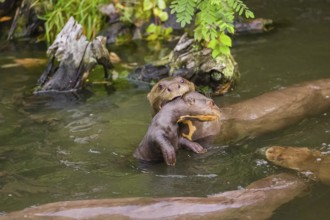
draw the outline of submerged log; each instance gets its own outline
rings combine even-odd
[[[240,21],[237,20],[234,22],[235,34],[242,34],[261,33],[268,32],[274,28],[273,20],[269,19],[259,18],[255,18],[257,19],[251,19]]]
[[[57,202],[30,208],[21,211],[10,213],[1,217],[0,220],[27,219],[50,219],[54,220],[75,219],[176,219],[267,219],[272,215],[274,210],[298,196],[306,189],[307,185],[304,180],[292,175],[283,173],[276,175],[270,176],[252,183],[244,189],[235,190],[222,193],[203,198],[201,197],[181,197],[159,198],[125,198],[113,199],[91,200]]]
[[[101,36],[97,37],[92,42],[88,42],[86,38],[82,33],[82,26],[76,23],[74,19],[71,17],[60,33],[57,36],[53,44],[48,49],[47,54],[51,57],[46,68],[38,81],[38,87],[35,91],[36,94],[51,92],[75,92],[81,89],[91,70],[98,64],[103,66],[106,79],[111,79],[111,77],[108,70],[112,67],[108,51],[105,45],[107,40]]]

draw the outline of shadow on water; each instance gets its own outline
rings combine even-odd
[[[0,69],[1,78],[0,85],[0,212],[6,212],[44,203],[67,200],[146,196],[203,196],[243,187],[258,179],[284,170],[270,164],[253,154],[257,148],[273,145],[307,146],[325,151],[330,151],[330,112],[305,120],[290,128],[257,138],[242,141],[229,146],[221,146],[214,144],[206,155],[196,155],[188,151],[179,150],[177,166],[169,168],[162,163],[143,167],[132,157],[132,153],[146,132],[152,114],[146,97],[149,88],[145,86],[135,86],[124,80],[114,86],[117,90],[109,92],[100,86],[91,86],[92,93],[70,99],[31,96],[32,90],[44,67],[40,65],[29,68],[18,66]],[[216,102],[225,105],[239,101],[298,82],[329,77],[330,43],[329,45],[330,3],[326,1],[272,1],[252,0],[248,4],[258,17],[272,18],[280,23],[276,30],[267,34],[250,35],[235,37],[235,46],[232,51],[241,71],[241,80],[235,91],[223,97],[215,97]],[[329,188],[316,183],[307,196],[297,199],[278,210],[272,219],[314,219],[316,212],[318,219],[326,219],[330,214],[327,203],[330,199]],[[8,46],[0,53],[0,66],[10,64],[16,58],[45,58],[45,48],[38,46],[30,48]],[[133,49],[129,47],[116,48],[124,63],[137,62],[141,64],[160,58],[155,51],[150,51],[145,44],[135,44]],[[102,76],[102,70],[96,69],[92,77]],[[122,67],[118,67],[118,71],[130,71]]]

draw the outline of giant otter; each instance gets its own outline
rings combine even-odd
[[[183,96],[185,94],[195,91],[195,85],[191,82],[179,76],[174,77],[168,77],[161,80],[153,86],[147,97],[153,109],[155,115],[162,107],[175,98]],[[189,147],[192,145],[203,147],[200,144],[205,143],[210,141],[209,137],[213,136],[219,132],[219,129],[214,129],[219,127],[219,120],[215,120],[206,122],[202,122],[197,120],[190,120],[189,121],[187,117],[186,120],[181,120],[179,124],[180,134],[181,132],[180,142],[183,147],[191,148]],[[207,149],[203,148],[203,153]],[[198,143],[193,141],[198,140]],[[209,98],[203,97],[207,100]],[[201,94],[199,98],[202,98]],[[204,135],[207,133],[209,135]],[[203,109],[203,107],[200,108]],[[201,153],[201,151],[198,152]]]
[[[220,132],[217,136],[217,141],[220,143],[237,140],[246,137],[254,137],[266,133],[276,131],[298,122],[307,117],[319,114],[329,110],[330,108],[330,78],[302,83],[270,92],[264,94],[232,105],[221,107],[222,115],[220,122]]]
[[[195,91],[195,85],[191,82],[181,77],[168,77],[161,80],[154,85],[151,90],[148,94],[147,97],[154,111],[154,113],[156,113],[160,110],[163,105],[177,97],[183,96],[186,93]]]
[[[284,204],[298,196],[307,188],[307,184],[300,178],[296,176],[282,173],[277,175],[270,176],[252,183],[244,189],[240,189],[226,192],[203,198],[201,197],[182,197],[160,198],[127,198],[73,201],[67,201],[47,204],[26,209],[21,211],[10,213],[4,216],[0,216],[0,220],[29,219],[50,219],[54,220],[75,219],[88,219],[92,220],[105,219],[239,219],[268,219],[278,207]]]
[[[178,134],[191,134],[186,138],[179,137],[181,144],[193,149],[191,146],[198,146],[198,150],[202,148],[201,144],[214,140],[218,143],[224,143],[241,139],[247,137],[252,137],[278,130],[298,122],[304,118],[309,116],[318,114],[330,109],[330,79],[323,79],[299,84],[267,93],[245,101],[227,106],[221,108],[221,116],[219,120],[215,120],[204,122],[188,120],[183,121],[190,126],[180,126]],[[180,91],[176,90],[166,90],[171,93],[173,91],[174,95],[167,94],[163,96],[154,87],[148,96],[152,96],[154,98],[149,100],[153,106],[153,100],[158,100],[157,106],[163,106],[163,108],[172,102],[166,97],[176,97],[181,95]],[[175,111],[183,115],[189,115],[189,109],[182,109],[188,106],[183,104],[179,106],[171,105],[170,111]],[[154,160],[146,148],[139,147],[140,156],[138,158],[143,160],[144,158],[149,161]],[[177,78],[166,78],[166,83],[170,85],[172,81],[176,82]],[[205,106],[201,106],[196,110],[203,114]],[[146,136],[152,136],[153,129],[148,129]],[[158,113],[159,117],[164,113],[165,116],[169,114],[168,110]],[[204,96],[200,95],[200,98],[209,99]],[[189,89],[184,92],[190,94],[189,93]],[[202,152],[201,149],[194,152]],[[174,129],[177,129],[176,123]],[[155,139],[156,142],[160,139]],[[162,83],[161,80],[158,85]]]
[[[270,92],[264,94],[232,105],[221,107],[221,117],[219,121],[213,121],[205,123],[193,122],[196,129],[191,140],[199,142],[200,140],[213,138],[219,143],[238,140],[247,137],[254,137],[258,135],[278,130],[298,122],[306,117],[322,113],[330,108],[330,78],[302,83]],[[169,101],[154,89],[149,93],[153,93],[154,100],[158,96],[157,100],[163,100],[164,103]],[[168,84],[171,79],[167,79]]]
[[[197,153],[203,152],[203,148],[198,144],[191,142],[188,143],[180,137],[178,126],[179,122],[196,120],[203,121],[219,120],[220,112],[218,107],[214,104],[213,100],[206,97],[196,92],[191,92],[175,99],[163,106],[159,112],[154,117],[148,129],[147,133],[134,153],[135,158],[147,161],[156,161],[164,158],[167,165],[174,165],[176,161],[176,152],[181,145],[180,143],[184,142],[183,144],[192,150]]]
[[[315,180],[319,180],[325,184],[330,185],[330,156],[322,154],[319,150],[311,150],[305,147],[289,147],[277,146],[273,146],[268,148],[265,152],[266,159],[277,165],[287,168],[296,170],[302,172],[309,172]]]

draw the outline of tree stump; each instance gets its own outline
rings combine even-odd
[[[238,65],[231,55],[222,55],[214,59],[212,53],[211,49],[205,47],[197,43],[185,33],[181,38],[173,50],[167,58],[153,64],[147,64],[134,70],[130,73],[129,78],[136,81],[153,82],[158,81],[163,78],[170,76],[181,76],[193,82],[197,86],[202,88],[201,92],[206,94],[219,95],[227,92],[234,86],[236,81],[239,77]],[[206,91],[203,87],[207,87]]]
[[[98,36],[91,42],[88,41],[86,37],[82,33],[82,26],[75,21],[73,17],[71,17],[62,30],[57,36],[52,45],[48,48],[47,53],[50,58],[46,68],[38,81],[38,87],[35,91],[34,94],[49,93],[57,93],[76,92],[82,89],[84,82],[87,78],[91,70],[98,64],[102,65],[104,69],[105,79],[111,79],[111,76],[108,70],[113,67],[110,60],[109,53],[106,47],[106,38],[102,36]]]

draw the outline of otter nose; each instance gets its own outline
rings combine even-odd
[[[175,91],[181,88],[182,87],[178,84],[172,84],[167,87],[167,91],[170,92]]]

